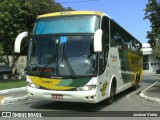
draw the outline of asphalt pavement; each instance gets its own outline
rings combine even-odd
[[[21,87],[23,88],[17,88],[4,90],[0,90],[0,105],[6,105],[16,103],[14,102],[19,102],[29,99],[28,95],[27,94],[27,88],[25,87]],[[145,89],[139,94],[140,98],[144,99],[148,101],[160,103],[160,81],[158,81],[156,82]],[[160,75],[159,76],[160,78]]]
[[[156,82],[145,89],[139,94],[140,98],[144,99],[148,101],[153,102],[160,103],[160,81],[158,81]]]

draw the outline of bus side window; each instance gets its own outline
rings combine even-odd
[[[103,32],[102,39],[102,51],[99,56],[99,74],[103,74],[104,71],[106,67],[108,59],[109,45],[109,18],[105,17],[103,17],[102,22],[102,26],[101,27]]]

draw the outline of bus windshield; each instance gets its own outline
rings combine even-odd
[[[35,75],[39,75],[43,73],[44,75],[55,76],[71,76],[69,75],[80,76],[95,75],[97,71],[96,70],[96,65],[97,67],[95,60],[96,60],[96,56],[93,49],[93,35],[82,35],[84,36],[78,35],[70,35],[66,36],[56,35],[51,34],[53,35],[34,35],[31,37],[29,51],[28,72],[29,73],[31,73]]]
[[[38,19],[36,24],[36,28],[35,29],[34,34],[47,34],[64,33],[93,33],[98,29],[99,25],[98,19],[99,20],[98,16],[88,15],[90,16],[81,15],[77,15],[79,16],[68,16],[54,17]]]

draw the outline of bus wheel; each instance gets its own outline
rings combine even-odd
[[[116,87],[115,89],[116,86],[112,83],[111,87],[110,96],[107,100],[107,104],[112,104],[114,101],[115,96],[116,92]]]

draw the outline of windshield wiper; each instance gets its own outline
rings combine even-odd
[[[55,53],[55,54],[51,56],[51,57],[46,64],[42,69],[41,73],[40,74],[43,78],[44,76],[45,68],[49,68],[48,67],[52,62],[56,62],[57,57],[58,59],[58,54],[57,49],[58,49],[56,44]],[[56,67],[56,69],[55,67],[53,71],[57,71],[55,72],[58,73],[58,67]],[[58,62],[57,65],[55,66],[58,66]]]
[[[48,68],[48,67],[51,63],[55,61],[58,55],[56,54],[54,55],[50,58],[46,64],[42,69],[40,75],[40,76],[44,77],[44,73],[46,68]],[[55,70],[55,69],[54,68],[54,70]]]
[[[65,46],[65,44],[63,44],[62,58],[63,61],[63,58],[65,62],[68,68],[68,69],[70,72],[73,79],[76,79],[76,75],[75,72],[72,67],[69,61],[68,62],[68,58],[64,50]]]

